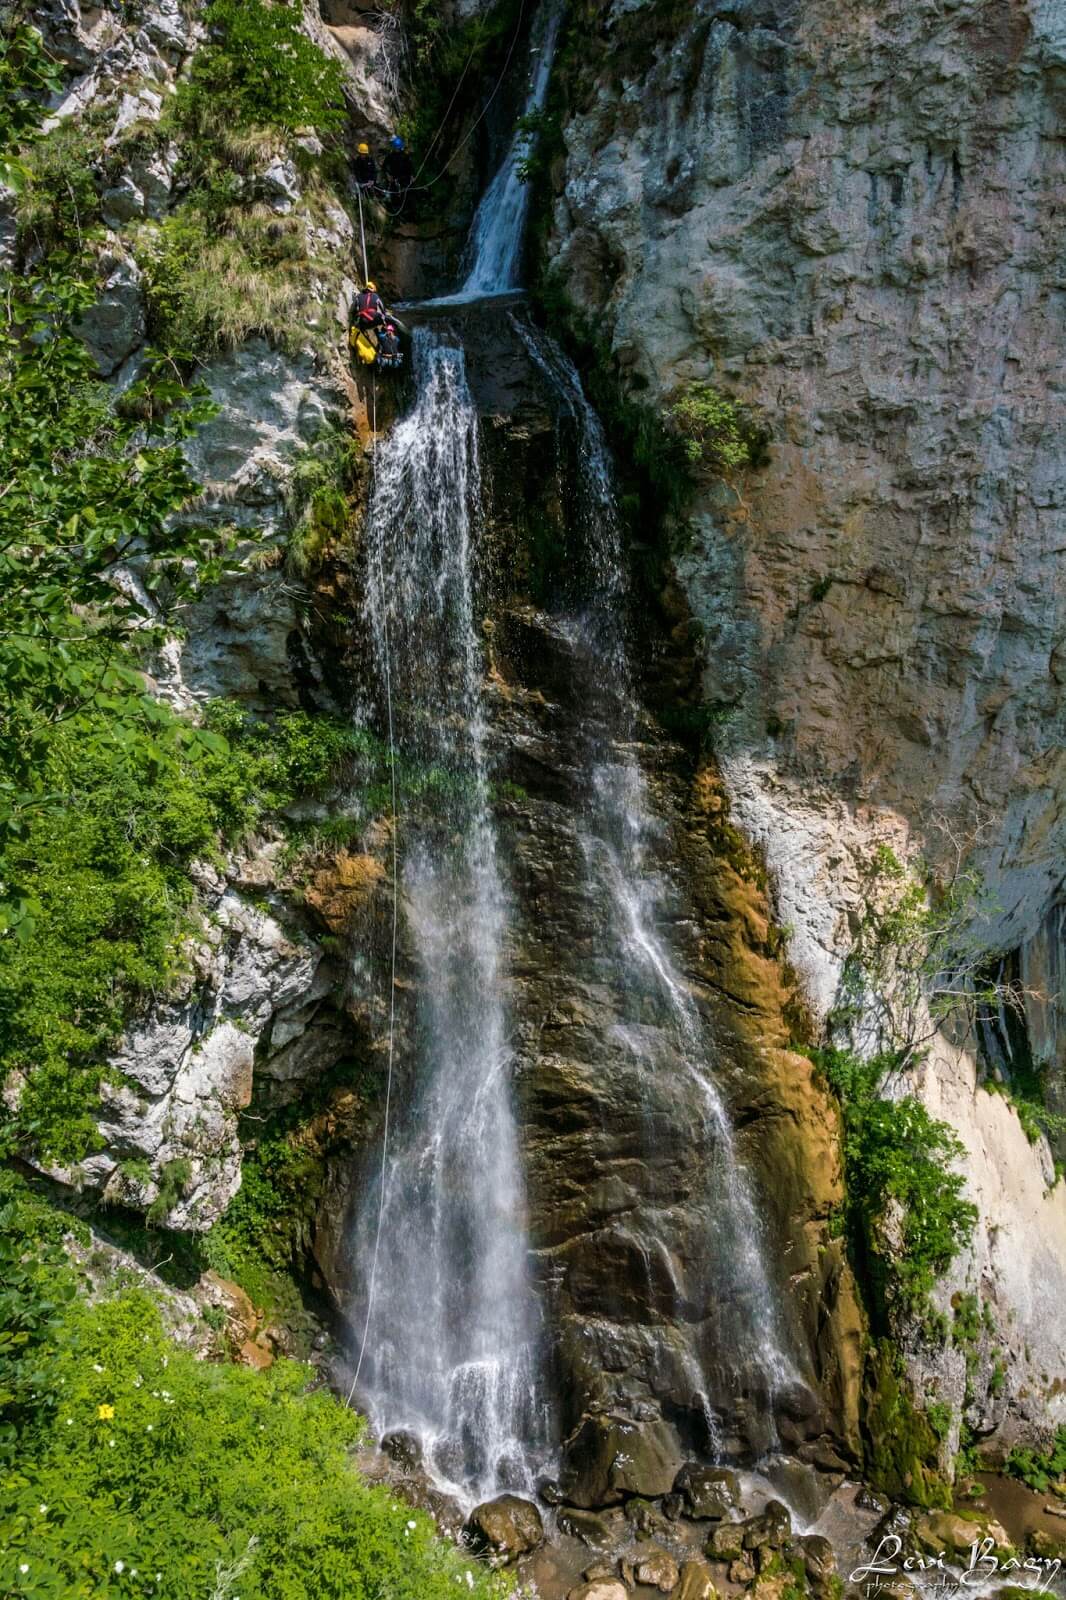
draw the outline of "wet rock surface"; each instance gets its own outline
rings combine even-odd
[[[700,381],[757,406],[772,435],[768,462],[729,487],[706,475],[677,531],[675,573],[702,630],[705,701],[729,712],[716,740],[734,819],[764,850],[791,955],[818,1018],[833,1006],[843,956],[862,908],[861,866],[877,843],[944,856],[943,818],[990,882],[997,909],[983,935],[1047,977],[1049,928],[1059,971],[1064,803],[1061,585],[1049,581],[1065,495],[1061,457],[1063,329],[1052,313],[1058,282],[1062,28],[1052,8],[1033,0],[962,0],[943,7],[899,3],[850,9],[780,0],[673,8],[649,2],[605,7],[566,62],[561,155],[553,175],[549,276],[595,328],[623,391],[660,418],[686,386]],[[1066,1368],[1066,1342],[1051,1307],[1066,1293],[1066,1197],[1047,1186],[1048,1150],[1024,1146],[1018,1129],[976,1089],[975,1061],[938,1041],[911,1086],[961,1131],[970,1192],[982,1211],[976,1251],[947,1292],[981,1293],[994,1308],[996,1345],[1010,1352],[1006,1385],[993,1397],[981,1373],[980,1428],[1004,1441],[1034,1430]],[[1029,1008],[1055,1099],[1066,1071],[1060,1006]],[[933,1370],[916,1341],[909,1352],[914,1385],[959,1410],[965,1404],[965,1374]]]
[[[513,1495],[504,1495],[474,1508],[466,1522],[464,1536],[471,1547],[477,1552],[509,1562],[534,1549],[544,1540],[544,1527],[540,1513],[532,1502]]]

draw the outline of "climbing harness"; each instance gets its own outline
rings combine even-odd
[[[376,574],[379,604],[381,608],[389,756],[393,894],[391,936],[390,991],[386,1090],[384,1110],[378,1210],[368,1289],[366,1315],[359,1354],[347,1402],[351,1406],[365,1356],[374,1306],[377,1272],[384,1216],[394,1057],[399,886],[398,881],[398,817],[395,744],[389,625],[382,553],[379,543],[376,556]],[[371,456],[371,505],[373,505],[376,480],[377,427],[376,422],[376,378],[372,376],[372,433],[374,444]]]

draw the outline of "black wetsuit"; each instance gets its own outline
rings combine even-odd
[[[371,188],[377,184],[377,167],[371,155],[357,155],[353,164],[353,173],[356,183],[362,188]]]
[[[390,150],[383,161],[383,172],[389,190],[406,191],[413,183],[414,171],[412,160],[405,150]]]

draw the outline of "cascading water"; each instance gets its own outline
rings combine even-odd
[[[762,1444],[773,1443],[772,1404],[775,1391],[802,1383],[785,1343],[765,1264],[759,1219],[748,1179],[737,1153],[730,1119],[712,1074],[713,1042],[661,929],[668,916],[669,889],[650,863],[657,828],[646,781],[634,750],[639,720],[624,629],[626,581],[612,458],[600,420],[585,396],[576,369],[555,342],[518,314],[511,319],[535,363],[552,384],[575,428],[578,510],[588,574],[586,602],[567,620],[566,630],[587,675],[587,736],[591,802],[581,841],[592,894],[606,896],[612,906],[618,990],[636,1015],[647,998],[667,1015],[686,1082],[691,1128],[692,1158],[704,1165],[706,1180],[707,1255],[700,1291],[719,1311],[703,1340],[704,1353],[718,1373],[718,1389],[754,1391],[763,1414]],[[641,1056],[641,1073],[648,1076],[664,1069],[645,1049],[643,1030],[622,1025],[619,1031],[629,1049]],[[714,1413],[715,1401],[733,1396],[705,1395],[705,1418],[713,1449],[719,1431]]]
[[[367,530],[372,631],[379,670],[390,673],[396,703],[399,758],[430,787],[430,812],[406,808],[402,886],[407,933],[419,965],[420,1076],[396,1130],[384,1180],[380,1249],[374,1247],[378,1197],[368,1193],[353,1246],[369,1293],[370,1263],[377,1257],[362,1398],[379,1429],[409,1428],[422,1438],[431,1471],[466,1495],[529,1485],[532,1460],[546,1428],[537,1397],[537,1313],[528,1278],[523,1182],[511,1098],[507,1025],[499,965],[506,915],[491,808],[474,597],[475,536],[481,497],[477,420],[467,387],[463,352],[424,328],[415,333],[417,400],[378,451]]]
[[[463,303],[517,290],[521,285],[521,255],[530,195],[530,185],[522,179],[522,163],[536,134],[528,131],[528,119],[536,116],[544,107],[561,17],[561,6],[543,7],[534,30],[533,47],[536,58],[522,119],[504,159],[478,205],[464,257],[469,265],[466,280],[454,295],[444,297],[435,304]]]
[[[414,343],[416,402],[378,451],[367,533],[372,628],[378,669],[392,676],[400,758],[425,781],[433,807],[404,806],[402,892],[407,936],[419,968],[417,1063],[379,1180],[366,1181],[353,1245],[362,1296],[352,1321],[368,1328],[360,1397],[381,1432],[403,1428],[419,1435],[430,1471],[468,1501],[505,1488],[526,1488],[548,1460],[558,1406],[549,1406],[543,1376],[549,1353],[530,1276],[523,1167],[514,1112],[502,959],[509,937],[509,902],[498,863],[490,789],[474,577],[481,492],[477,423],[461,348],[446,336],[419,328]],[[586,585],[582,603],[554,622],[569,640],[586,700],[579,782],[589,800],[578,831],[587,901],[606,922],[596,958],[603,983],[616,997],[611,1059],[634,1081],[634,1100],[645,1103],[647,1159],[660,1159],[663,1130],[691,1163],[700,1235],[650,1201],[627,1223],[646,1261],[665,1249],[676,1266],[676,1299],[696,1330],[688,1344],[670,1349],[647,1329],[649,1364],[680,1362],[714,1449],[720,1408],[729,1388],[745,1391],[768,1418],[775,1387],[796,1381],[771,1295],[752,1193],[710,1065],[713,1051],[707,1028],[662,930],[669,920],[669,884],[653,863],[658,824],[636,749],[639,720],[622,620],[626,588],[610,451],[572,365],[552,341],[519,316],[513,322],[579,436],[577,483]],[[518,134],[477,211],[468,252],[471,265],[463,290],[439,304],[459,304],[517,288],[528,192],[517,170],[526,135]],[[561,12],[550,4],[535,29],[538,58],[526,110],[543,106]]]

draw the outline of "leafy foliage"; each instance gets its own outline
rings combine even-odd
[[[886,1047],[911,1059],[947,1019],[958,1017],[972,1028],[987,1011],[1018,1004],[1017,994],[990,976],[988,947],[981,934],[996,910],[978,872],[962,867],[961,852],[946,879],[921,862],[906,867],[888,846],[878,845],[866,868],[864,916],[844,970],[839,1004],[833,1020],[840,1027],[860,1016],[872,1016]]]
[[[8,20],[0,34],[0,182],[17,192],[25,182],[26,170],[23,161],[18,158],[17,149],[35,138],[41,123],[43,99],[60,87],[59,67],[46,50],[40,30],[22,20]]]
[[[53,275],[58,261],[66,258],[73,264],[99,231],[100,205],[95,157],[100,137],[89,115],[67,119],[31,144],[23,157],[23,176],[17,212],[18,243],[23,259],[31,253],[47,255]]]
[[[707,382],[692,382],[686,386],[668,410],[670,422],[681,434],[687,459],[694,466],[703,466],[722,476],[759,464],[765,459],[768,431],[758,420],[750,407],[723,393]]]
[[[323,132],[341,126],[346,115],[342,89],[344,78],[342,64],[324,54],[302,29],[302,7],[294,0],[211,0],[204,15],[209,31],[208,41],[195,53],[188,78],[179,87],[179,107],[195,116],[199,104],[208,103],[213,113],[238,128],[264,124],[290,133],[312,128]]]
[[[220,570],[212,538],[174,518],[196,490],[179,445],[210,412],[201,397],[156,370],[117,400],[97,378],[88,352],[70,330],[71,320],[91,303],[92,292],[77,280],[58,278],[20,283],[10,294],[11,323],[0,335],[0,649],[0,830],[23,826],[26,811],[44,802],[48,747],[57,727],[92,712],[99,720],[95,735],[119,747],[136,736],[158,743],[167,737],[194,738],[150,698],[128,652],[159,637],[171,608]],[[139,576],[137,586],[123,578],[132,569]]]
[[[849,1052],[828,1048],[813,1055],[840,1101],[843,1113],[846,1196],[845,1225],[854,1256],[872,1286],[882,1323],[893,1310],[921,1314],[936,1282],[971,1238],[977,1217],[976,1207],[964,1198],[965,1179],[948,1164],[964,1155],[963,1145],[949,1125],[933,1118],[913,1094],[888,1101],[879,1092],[896,1063],[889,1057],[864,1061]]]
[[[283,810],[297,797],[323,794],[367,759],[366,739],[346,723],[293,711],[263,722],[224,702],[210,707],[204,729],[189,743],[177,736],[193,732],[163,707],[164,739],[116,739],[100,727],[95,708],[51,732],[41,778],[51,797],[21,830],[12,832],[0,860],[0,873],[22,908],[17,935],[0,940],[0,1077],[15,1071],[26,1079],[10,1133],[63,1161],[79,1160],[93,1144],[93,1114],[104,1057],[140,1000],[171,985],[180,970],[182,936],[188,929],[193,889],[187,873],[193,859],[213,856],[221,839],[237,840],[266,816]]]
[[[139,1290],[93,1304],[77,1292],[77,1275],[58,1258],[54,1219],[10,1174],[0,1174],[0,1302],[15,1310],[16,1353],[0,1340],[0,1464],[5,1508],[0,1593],[46,1600],[186,1599],[214,1594],[256,1600],[438,1600],[469,1588],[482,1600],[503,1592],[501,1582],[433,1537],[431,1521],[360,1481],[348,1458],[363,1433],[361,1420],[314,1385],[311,1370],[284,1360],[265,1373],[199,1361],[164,1337],[155,1305]]]
[[[1040,1452],[1028,1447],[1016,1446],[1007,1455],[1004,1466],[1007,1473],[1025,1483],[1028,1487],[1041,1494],[1052,1492],[1061,1494],[1066,1493],[1066,1426],[1060,1426],[1057,1430],[1053,1443],[1046,1452]]]

